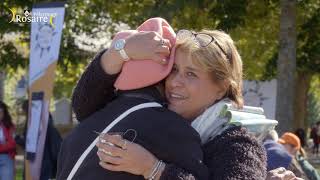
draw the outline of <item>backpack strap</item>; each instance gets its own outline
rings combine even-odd
[[[137,105],[127,110],[119,116],[102,131],[102,133],[106,133],[119,122],[127,116],[135,111],[146,108],[155,107],[161,107],[163,106],[158,103],[154,102],[148,102],[150,103],[145,103]],[[99,135],[88,147],[83,153],[77,161],[76,163],[69,174],[67,180],[72,180],[72,179],[82,163],[87,156],[95,146],[97,144],[99,137]]]

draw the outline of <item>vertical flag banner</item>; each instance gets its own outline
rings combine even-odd
[[[61,39],[63,23],[64,19],[64,7],[45,7],[45,5],[35,5],[32,10],[32,17],[36,16],[39,22],[32,22],[31,29],[30,62],[29,73],[29,86],[30,86],[43,75],[46,70],[49,66],[51,64],[58,60]]]
[[[41,165],[43,157],[44,147],[46,136],[49,114],[50,99],[52,95],[55,72],[57,62],[59,55],[65,10],[64,3],[60,2],[54,2],[50,3],[43,3],[34,5],[31,12],[25,12],[25,16],[32,16],[30,41],[30,54],[29,77],[29,115],[26,145],[26,150],[25,173],[26,180],[39,180],[41,172]]]

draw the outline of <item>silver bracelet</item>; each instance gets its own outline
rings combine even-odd
[[[163,164],[164,164],[163,161],[160,160],[160,163],[156,171],[153,176],[152,176],[150,180],[154,180],[156,176],[159,172]]]
[[[149,180],[153,180],[155,176],[155,174],[156,174],[158,170],[160,165],[162,164],[162,160],[158,160],[158,161],[155,165],[153,169],[151,174],[149,175],[147,179]]]

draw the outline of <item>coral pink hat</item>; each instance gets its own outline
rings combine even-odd
[[[167,64],[165,65],[160,64],[152,60],[130,60],[124,63],[122,70],[116,81],[114,85],[116,89],[125,90],[130,90],[137,89],[149,86],[157,83],[164,79],[170,72],[172,68],[174,59],[175,50],[174,46],[176,38],[176,34],[167,21],[161,18],[151,18],[146,21],[135,30],[122,31],[116,34],[112,42],[114,42],[119,39],[125,39],[129,36],[133,34],[137,33],[141,31],[154,31],[160,34],[164,39],[168,39],[173,47]]]

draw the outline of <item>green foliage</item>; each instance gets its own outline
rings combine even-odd
[[[25,32],[29,31],[30,27],[30,24],[26,23],[8,23],[11,18],[12,18],[9,9],[11,9],[17,12],[18,13],[22,13],[24,9],[31,9],[33,1],[29,0],[11,1],[13,0],[2,0],[1,4],[0,5],[0,30],[0,36],[2,39],[2,35],[6,33],[19,32]]]
[[[274,78],[276,74],[276,62],[278,55],[278,43],[280,6],[277,0],[252,1],[244,0],[233,1],[229,0],[111,0],[89,0],[85,1],[69,0],[67,2],[64,26],[54,92],[55,97],[70,96],[72,88],[89,59],[94,56],[96,49],[102,49],[84,39],[77,43],[76,38],[83,35],[89,38],[97,38],[101,32],[112,34],[118,30],[120,25],[126,24],[133,29],[150,17],[162,17],[168,20],[175,30],[182,29],[190,29],[199,30],[204,28],[211,29],[221,29],[230,33],[240,51],[244,64],[245,79],[267,79]],[[15,9],[20,14],[25,9],[31,9],[33,3],[45,2],[41,0],[36,1],[30,0],[3,0],[0,6],[0,69],[5,69],[9,75],[14,73],[18,67],[27,68],[29,54],[28,50],[29,44],[30,24],[7,23],[11,16],[7,8]],[[319,21],[320,17],[319,2],[315,0],[298,1],[298,48],[297,53],[299,70],[315,73],[319,73],[319,41]],[[15,41],[4,41],[4,37],[8,32],[17,35]],[[81,48],[82,44],[93,49],[89,51]]]
[[[308,94],[308,112],[307,121],[309,124],[310,125],[318,121],[320,121],[320,104],[318,100],[315,96],[314,92],[312,92]]]
[[[315,98],[318,99],[319,103],[320,101],[319,102],[320,98],[320,75],[314,75],[311,80],[310,90],[309,93],[312,92],[313,92]]]
[[[16,69],[19,67],[25,67],[27,63],[27,61],[26,59],[22,54],[18,53],[18,49],[14,46],[12,42],[6,42],[0,41],[0,47],[1,51],[0,60],[0,68],[8,69],[11,68]]]
[[[118,24],[124,23],[133,28],[135,28],[145,20],[152,17],[162,17],[168,20],[175,29],[185,28],[198,30],[204,28],[217,28],[227,30],[232,29],[242,24],[247,13],[246,8],[248,1],[246,0],[241,0],[236,2],[229,0],[225,1],[217,0],[200,0],[196,1],[192,0],[169,0],[165,1],[155,0],[126,0],[104,1],[100,0],[82,1],[72,0],[68,2],[68,16],[73,25],[72,31],[78,33],[86,32],[89,35],[95,34],[102,27],[111,32],[114,32]]]
[[[299,42],[297,50],[297,66],[299,71],[304,72],[312,73],[313,74],[320,73],[320,33],[319,35],[320,29],[320,3],[319,3],[315,10],[315,12],[306,22],[301,25],[301,29],[298,35],[298,40]]]
[[[8,23],[11,18],[11,14],[9,8],[15,11],[19,14],[22,14],[24,9],[32,10],[32,5],[35,1],[13,1],[5,0],[0,6],[1,10],[0,25],[1,25],[0,32],[0,69],[5,71],[9,76],[9,77],[14,76],[16,71],[19,67],[27,69],[29,63],[30,29],[31,28],[29,23]],[[63,95],[67,95],[64,97],[69,97],[73,86],[76,82],[79,75],[80,68],[87,64],[87,60],[95,53],[82,50],[75,42],[75,37],[77,32],[74,32],[73,20],[77,19],[68,13],[70,6],[66,9],[65,24],[66,28],[64,28],[63,33],[58,64],[56,82],[54,91],[54,95],[59,98]],[[12,41],[7,40],[3,37],[9,33],[15,35],[15,39]],[[87,21],[82,23],[84,23],[88,25]],[[91,28],[95,26],[91,24]],[[80,34],[81,30],[77,33]]]
[[[32,1],[15,1],[3,0],[5,1],[0,4],[0,39],[0,69],[9,69],[11,68],[16,69],[19,67],[25,67],[27,63],[27,61],[26,56],[18,52],[18,47],[12,42],[8,42],[3,39],[5,34],[9,33],[13,34],[14,33],[18,33],[22,35],[22,38],[24,34],[30,29],[30,25],[22,23],[18,24],[14,23],[8,23],[11,18],[11,12],[10,14],[9,8],[17,12],[21,12],[23,10],[22,9],[18,7],[26,8],[32,4]],[[18,42],[19,40],[15,43],[24,43],[22,42]]]
[[[273,56],[275,51],[277,50],[278,43],[279,25],[279,19],[280,11],[279,6],[277,2],[269,1],[250,1],[247,7],[247,15],[243,26],[239,26],[231,31],[231,35],[236,42],[237,46],[240,51],[244,65],[244,69],[245,79],[255,80],[264,79],[264,74],[267,70],[265,68],[266,65]]]
[[[56,71],[56,76],[54,86],[54,93],[55,99],[59,99],[65,97],[71,97],[72,90],[75,85],[75,84],[81,75],[84,69],[85,69],[85,65],[83,64],[77,64],[67,63],[69,64],[65,64],[65,66],[58,66],[57,73]]]
[[[318,33],[320,30],[320,2],[315,0],[309,0],[307,1],[303,1],[298,4],[297,21],[297,71],[304,73],[316,74],[320,74],[320,34]],[[275,77],[277,68],[276,69],[277,64],[276,62],[278,58],[278,52],[276,47],[271,57],[268,61],[266,65],[266,70],[263,75],[261,79],[270,79]]]
[[[65,27],[63,31],[60,53],[58,64],[57,75],[54,93],[55,97],[70,96],[71,90],[79,76],[80,68],[84,68],[90,58],[93,57],[94,53],[80,48],[81,45],[86,45],[95,49],[101,48],[87,42],[86,40],[76,43],[76,37],[82,35],[92,38],[98,37],[99,32],[107,32],[114,33],[120,24],[128,24],[130,27],[135,28],[148,18],[158,16],[163,17],[169,21],[176,30],[183,28],[193,29],[197,30],[205,28],[216,28],[223,29],[228,31],[241,25],[245,22],[245,18],[247,14],[247,0],[241,0],[236,3],[230,0],[225,1],[217,0],[211,1],[205,0],[195,1],[191,0],[179,1],[170,0],[166,1],[146,0],[130,0],[126,1],[122,0],[111,1],[99,0],[82,1],[74,0],[67,1],[65,20]],[[36,2],[31,0],[23,1],[17,1],[5,0],[1,5],[1,14],[0,23],[1,27],[0,34],[0,64],[0,68],[6,70],[9,74],[19,67],[26,68],[28,64],[29,48],[30,23],[8,23],[10,16],[9,8],[14,10],[22,14],[24,9],[32,9],[32,4],[42,2],[42,0]],[[14,45],[12,41],[4,41],[3,38],[6,33],[14,33],[17,35]],[[23,46],[25,51],[19,51]]]
[[[274,53],[273,55],[266,64],[264,74],[262,76],[262,80],[270,80],[276,77],[277,73],[277,65],[278,53]]]

